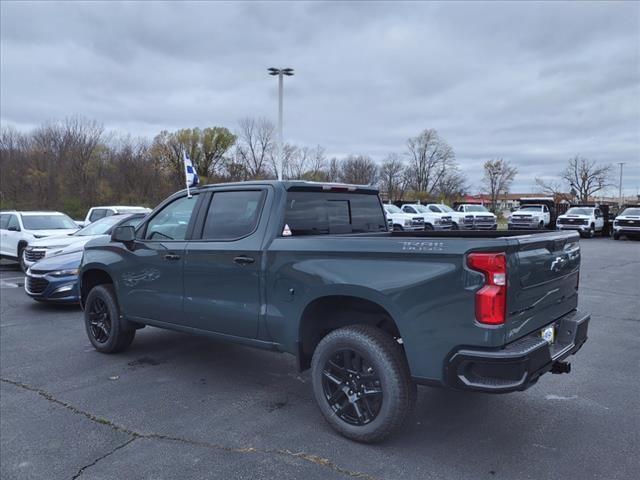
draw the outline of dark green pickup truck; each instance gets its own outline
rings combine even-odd
[[[369,442],[380,440],[399,427],[412,409],[418,384],[497,393],[524,390],[546,372],[561,373],[570,371],[566,358],[576,352],[586,340],[589,316],[577,311],[580,256],[578,233],[476,232],[388,232],[386,218],[375,188],[296,181],[286,182],[266,181],[213,185],[173,195],[156,208],[134,231],[133,227],[116,228],[111,239],[93,241],[86,245],[80,273],[81,294],[88,337],[97,350],[109,354],[129,347],[138,329],[146,325],[192,333],[296,355],[300,369],[311,368],[312,387],[321,412],[335,429],[352,439]]]

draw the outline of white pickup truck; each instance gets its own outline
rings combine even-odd
[[[497,217],[482,205],[474,204],[462,204],[458,206],[457,211],[465,214],[459,227],[462,229],[497,230]]]
[[[405,204],[400,208],[404,212],[413,215],[420,215],[424,220],[425,230],[452,230],[452,216],[438,212],[434,212],[426,206],[419,204]]]
[[[640,237],[640,207],[628,207],[617,216],[615,218],[613,225],[613,240],[619,240],[621,236],[625,236],[628,238],[636,238]]]
[[[546,205],[532,204],[520,206],[520,209],[513,211],[508,220],[508,230],[525,229],[529,230],[538,229],[543,229],[549,226],[551,219],[551,214],[548,207]]]
[[[90,208],[84,220],[85,221],[75,221],[80,227],[84,227],[97,220],[106,217],[113,215],[122,214],[144,213],[148,213],[152,210],[149,208],[137,206],[99,206]]]
[[[600,208],[596,207],[571,207],[565,214],[558,216],[555,227],[559,230],[576,230],[583,236],[591,238],[595,236],[596,232],[603,232],[605,223],[604,216]]]
[[[391,220],[393,225],[392,229],[396,231],[421,231],[425,229],[425,225],[424,220],[421,216],[413,215],[404,212],[398,207],[392,204],[383,204],[387,219]]]

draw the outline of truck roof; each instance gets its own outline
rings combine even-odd
[[[251,180],[253,181],[233,182],[227,183],[209,184],[190,189],[193,191],[198,191],[206,189],[209,187],[228,186],[263,185],[269,185],[286,190],[338,190],[344,190],[365,193],[378,193],[378,189],[372,186],[341,183],[323,182],[318,182],[299,180],[286,180],[282,181],[274,180]],[[181,191],[187,191],[185,189]]]

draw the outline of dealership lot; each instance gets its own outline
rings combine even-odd
[[[298,374],[292,357],[151,328],[141,330],[129,351],[112,357],[95,352],[86,337],[79,308],[38,305],[22,292],[20,271],[7,263],[1,269],[0,377],[1,478],[319,478],[594,478],[623,479],[640,470],[637,446],[640,442],[640,385],[637,378],[640,361],[640,241],[582,240],[582,258],[580,310],[593,314],[588,343],[572,360],[573,372],[568,375],[547,375],[527,392],[497,396],[420,388],[416,412],[405,429],[388,441],[374,446],[360,445],[338,436],[323,420],[313,400],[307,374]]]

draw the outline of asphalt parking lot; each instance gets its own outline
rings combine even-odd
[[[338,436],[323,420],[314,403],[307,374],[298,374],[292,357],[151,328],[140,330],[131,349],[121,355],[103,355],[93,350],[85,334],[80,310],[75,307],[58,307],[36,304],[22,292],[20,271],[5,262],[1,267],[0,382],[0,476],[4,479],[58,479],[279,478],[450,479],[633,478],[640,469],[640,382],[640,242],[600,239],[582,240],[581,309],[592,314],[588,343],[572,360],[573,372],[568,375],[547,375],[526,392],[503,395],[476,394],[421,387],[414,416],[404,430],[381,445],[360,445]]]

